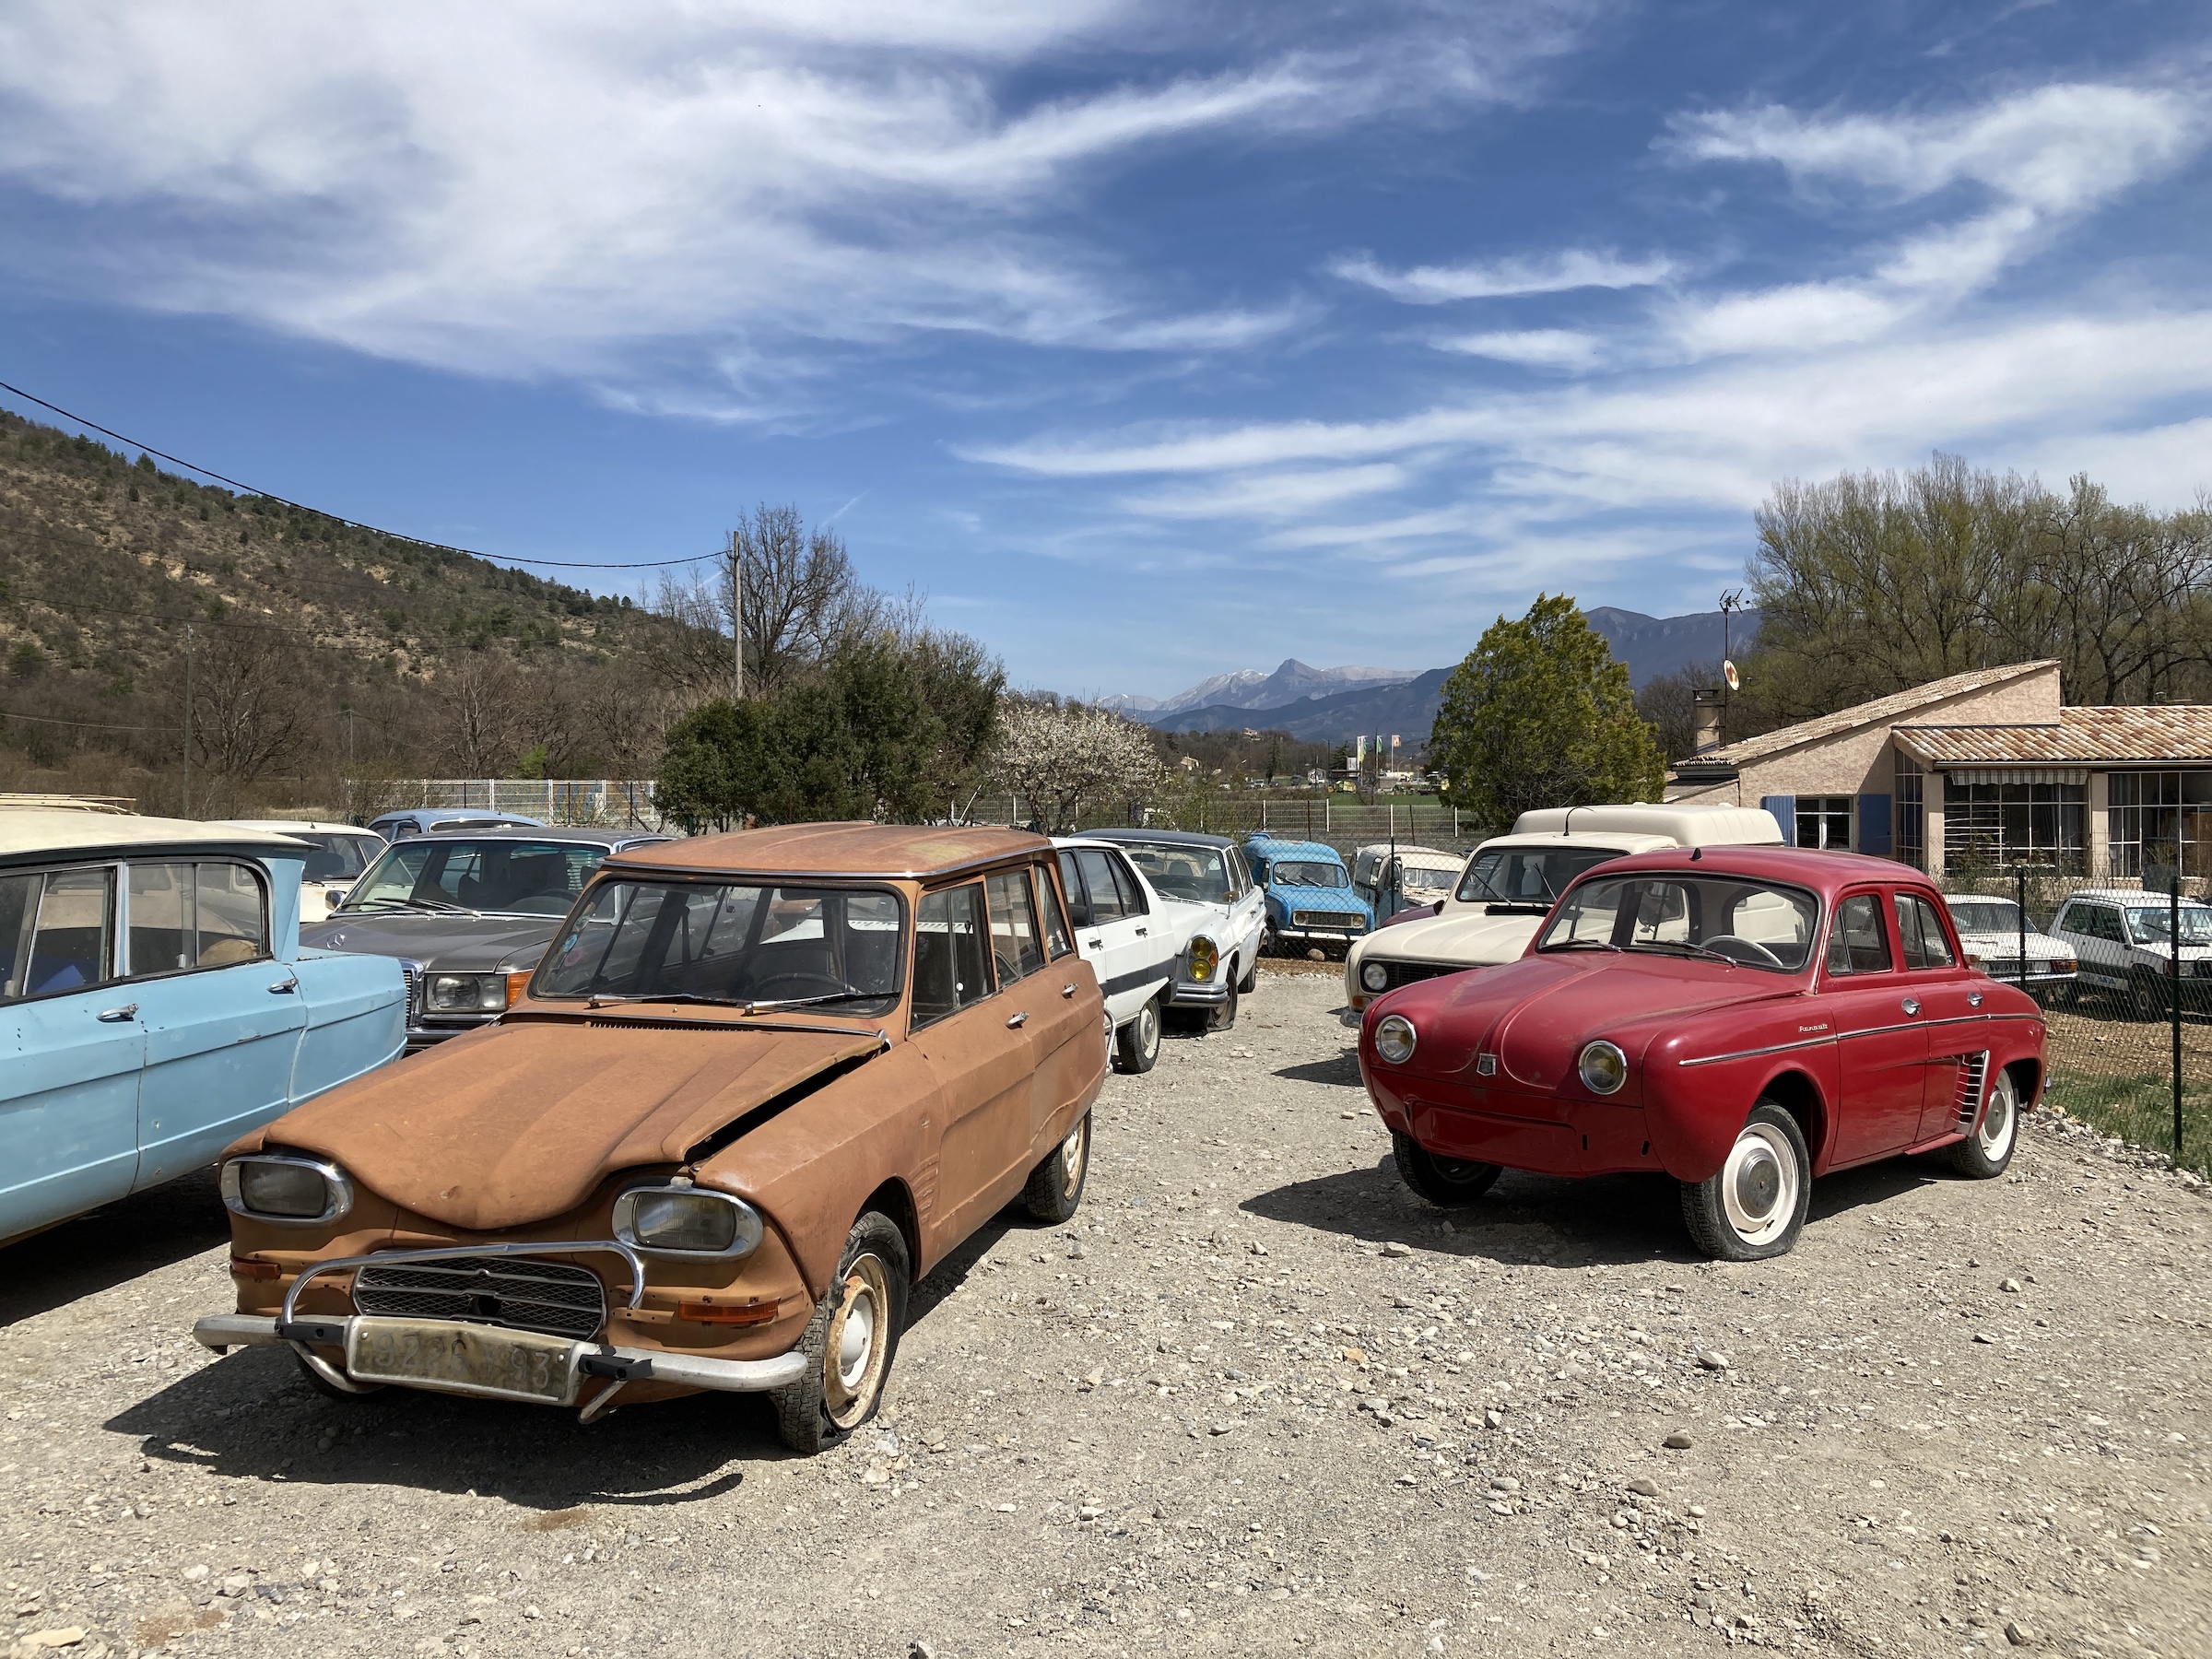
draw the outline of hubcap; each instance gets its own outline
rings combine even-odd
[[[1989,1094],[1977,1136],[1983,1154],[1993,1162],[2005,1157],[2010,1147],[2017,1121],[2015,1092],[2009,1076],[2001,1075]]]
[[[1060,1147],[1060,1159],[1064,1194],[1072,1196],[1081,1183],[1087,1159],[1088,1120],[1086,1116],[1065,1139]]]
[[[1138,1038],[1141,1051],[1149,1054],[1157,1043],[1159,1030],[1158,1013],[1155,1005],[1147,1003],[1138,1016]]]
[[[865,1417],[880,1389],[886,1347],[884,1324],[890,1305],[887,1273],[880,1259],[866,1253],[853,1262],[844,1279],[842,1300],[830,1333],[824,1379],[825,1405],[831,1421],[841,1428],[851,1428]]]
[[[1783,1234],[1794,1216],[1798,1194],[1799,1174],[1795,1154],[1784,1136],[1771,1124],[1759,1124],[1747,1126],[1735,1142],[1722,1171],[1721,1193],[1729,1225],[1747,1244],[1762,1245]]]

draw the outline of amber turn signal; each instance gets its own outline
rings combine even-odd
[[[779,1303],[774,1301],[739,1306],[693,1301],[682,1301],[677,1304],[677,1316],[684,1320],[698,1323],[739,1325],[748,1325],[771,1323],[777,1317]]]
[[[230,1263],[230,1271],[233,1277],[249,1280],[274,1280],[280,1277],[280,1268],[276,1264],[233,1257]]]
[[[524,995],[534,970],[509,971],[505,975],[506,988],[506,1005],[511,1006]]]

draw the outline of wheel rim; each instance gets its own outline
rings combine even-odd
[[[1432,1156],[1430,1161],[1439,1177],[1447,1183],[1453,1185],[1468,1185],[1478,1180],[1487,1172],[1488,1166],[1477,1162]]]
[[[879,1389],[888,1341],[888,1320],[890,1302],[888,1275],[881,1259],[871,1253],[858,1257],[846,1271],[841,1303],[829,1333],[824,1369],[824,1399],[829,1418],[840,1428],[850,1428],[865,1418]]]
[[[1139,1053],[1148,1056],[1156,1051],[1159,1035],[1159,1023],[1157,1005],[1149,1002],[1139,1011],[1137,1031]]]
[[[1087,1163],[1088,1120],[1086,1115],[1061,1143],[1059,1154],[1063,1195],[1072,1198],[1081,1186]]]
[[[1730,1227],[1745,1243],[1755,1246],[1770,1242],[1785,1233],[1794,1214],[1800,1183],[1794,1150],[1782,1133],[1771,1124],[1755,1124],[1745,1128],[1731,1150],[1720,1176],[1722,1200]]]
[[[2017,1127],[2017,1105],[2014,1087],[2008,1075],[2001,1075],[1991,1089],[1977,1133],[1977,1139],[1984,1158],[1993,1162],[2001,1160],[2008,1154]]]

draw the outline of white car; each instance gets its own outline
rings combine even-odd
[[[1469,857],[1456,887],[1442,901],[1436,915],[1376,930],[1355,944],[1346,958],[1347,1001],[1354,1010],[1400,984],[1513,960],[1523,955],[1557,898],[1573,879],[1595,865],[1636,853],[1700,845],[1779,845],[1783,839],[1778,822],[1764,809],[1707,805],[1630,805],[1538,810],[1522,814],[1512,833],[1483,842]]]
[[[1134,1074],[1150,1070],[1157,1059],[1167,996],[1182,958],[1208,916],[1203,907],[1163,898],[1136,868],[1124,849],[1101,839],[1054,838],[1078,953],[1092,965],[1102,990],[1112,1033],[1115,1067]]]
[[[2010,898],[1971,895],[1947,895],[1946,899],[1968,959],[1995,980],[2024,985],[2033,995],[2066,998],[2075,988],[2078,966],[2075,947],[2039,930],[2030,922],[2024,927],[2027,969],[2024,978],[2021,971],[2024,915],[2016,900]]]
[[[1455,886],[1466,859],[1459,854],[1408,844],[1376,843],[1359,848],[1352,859],[1352,888],[1369,906],[1378,927],[1391,917],[1407,909],[1434,907],[1445,900]]]
[[[2171,1008],[2169,979],[2173,971],[2172,912],[2168,896],[2136,889],[2083,889],[2070,894],[2053,920],[2052,933],[2078,958],[2077,988],[2099,988],[2119,994],[2139,1018],[2164,1018]],[[2183,1007],[2201,1010],[2212,997],[2212,907],[2186,900],[2180,904],[2180,962]]]
[[[347,824],[320,820],[261,819],[222,821],[229,827],[282,834],[306,842],[311,849],[303,866],[300,916],[302,926],[325,921],[365,871],[385,849],[387,842],[375,831]]]
[[[1266,924],[1265,896],[1253,882],[1240,848],[1224,837],[1168,830],[1112,829],[1086,831],[1086,839],[1108,842],[1121,849],[1161,898],[1205,911],[1180,957],[1165,1006],[1222,1030],[1234,1025],[1241,998],[1255,988],[1260,943]]]

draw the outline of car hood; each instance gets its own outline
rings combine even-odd
[[[1582,1048],[1600,1036],[1618,1042],[1632,1063],[1639,1059],[1655,1027],[1707,1010],[1801,993],[1797,978],[1668,956],[1573,955],[1529,957],[1485,973],[1419,982],[1379,999],[1376,1008],[1407,1016],[1420,1034],[1411,1071],[1450,1077],[1468,1068],[1478,1053],[1495,1053],[1504,1076],[1525,1088],[1550,1089],[1571,1077]]]
[[[508,917],[390,912],[340,912],[301,929],[301,945],[315,948],[406,958],[443,971],[489,971],[533,966],[565,918],[557,916]]]
[[[885,1045],[879,1033],[863,1031],[797,1031],[734,1025],[676,1027],[529,1019],[453,1041],[410,1062],[375,1073],[280,1118],[261,1133],[262,1143],[299,1148],[334,1159],[361,1184],[405,1208],[466,1232],[495,1232],[575,1209],[606,1175],[627,1167],[681,1162],[691,1149],[752,1111],[845,1064],[875,1054]]]
[[[1434,916],[1404,923],[1381,930],[1367,942],[1361,959],[1386,959],[1482,966],[1508,962],[1521,957],[1544,923],[1544,915],[1530,913],[1490,914],[1485,905],[1453,903]]]
[[[2007,959],[2018,954],[2021,935],[2016,931],[1978,931],[1961,930],[1959,935],[1962,946],[1978,956],[2005,955]],[[2074,957],[2074,947],[2048,935],[2030,928],[2025,936],[2029,957]]]

